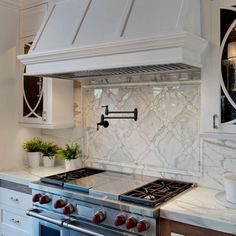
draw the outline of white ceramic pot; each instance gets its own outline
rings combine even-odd
[[[34,168],[38,167],[40,166],[40,162],[41,154],[40,152],[27,152],[29,167]]]
[[[78,159],[66,160],[65,161],[65,167],[67,171],[78,169],[82,167],[82,162],[81,158],[76,158]]]
[[[43,163],[44,167],[54,167],[55,163],[55,156],[49,158],[48,156],[43,156]]]
[[[236,205],[236,173],[227,173],[222,177],[224,177],[224,181],[226,197],[227,201],[232,202],[230,203],[235,203]]]

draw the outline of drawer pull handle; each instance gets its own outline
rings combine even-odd
[[[15,202],[18,202],[20,200],[18,198],[10,197],[10,201],[11,200]]]
[[[214,129],[218,129],[219,127],[218,120],[218,116],[219,115],[215,114],[213,116],[213,127]]]
[[[19,220],[15,220],[13,217],[11,220],[14,224],[19,224],[21,222]]]

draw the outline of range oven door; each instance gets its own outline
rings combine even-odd
[[[32,209],[27,211],[27,215],[33,217],[33,236],[136,236],[137,234],[130,233],[98,225],[95,225],[86,221],[80,220],[81,221],[75,220],[69,220],[60,215],[43,210],[36,209]]]
[[[53,214],[49,212],[37,209],[32,209],[27,211],[27,215],[32,217],[32,223],[33,221],[32,230],[32,235],[35,236],[69,236],[69,230],[64,228],[62,225],[63,225],[64,218],[63,218],[59,215]]]

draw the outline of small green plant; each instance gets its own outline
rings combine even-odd
[[[44,156],[48,156],[50,160],[53,156],[57,155],[56,154],[59,150],[59,146],[53,142],[49,142],[51,141],[47,142],[42,142],[41,151],[43,155]]]
[[[77,159],[80,154],[81,154],[81,150],[79,145],[76,143],[74,144],[70,144],[72,145],[66,144],[64,148],[61,148],[57,154],[56,155],[57,157],[62,158],[66,160],[70,160]]]
[[[28,152],[41,152],[42,144],[42,140],[39,138],[35,137],[27,141],[23,144],[23,149],[27,151]]]

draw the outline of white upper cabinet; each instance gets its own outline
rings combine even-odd
[[[19,88],[19,122],[23,127],[44,128],[64,128],[73,127],[74,123],[73,116],[73,81],[68,81],[43,77],[38,76],[34,77],[30,76],[24,76],[25,66],[21,64],[19,70],[20,79]],[[48,7],[48,3],[43,1],[34,1],[35,6],[30,2],[25,1],[24,7],[21,11],[21,19],[20,26],[21,30],[20,51],[21,54],[27,54],[31,46],[35,36],[47,12]]]
[[[209,3],[211,5],[208,13],[204,11],[205,17],[206,27],[208,27],[208,36],[210,43],[209,57],[205,57],[205,65],[202,71],[202,132],[209,135],[211,134],[215,135],[219,134],[218,138],[236,137],[236,0],[216,0]],[[207,19],[207,14],[212,17]]]

